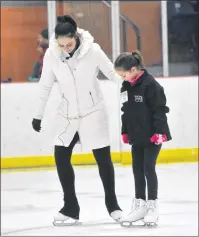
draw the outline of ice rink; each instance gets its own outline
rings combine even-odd
[[[198,163],[190,163],[188,164],[179,164],[157,165],[156,169],[159,179],[159,207],[160,215],[158,227],[149,229],[141,227],[125,228],[116,223],[109,217],[104,204],[104,195],[102,186],[96,166],[90,167],[74,167],[76,176],[76,189],[81,209],[80,214],[81,226],[65,227],[55,227],[52,225],[53,217],[62,206],[62,193],[57,174],[55,169],[35,171],[36,170],[29,170],[21,172],[14,172],[6,171],[1,173],[1,236],[35,236],[39,235],[48,236],[75,236],[79,235],[84,236],[101,236],[167,236],[171,235],[176,236],[198,236]],[[124,212],[128,213],[134,193],[134,187],[131,166],[122,167],[115,164],[116,186],[116,190],[119,203]]]

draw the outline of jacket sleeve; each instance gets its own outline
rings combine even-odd
[[[37,111],[35,117],[37,119],[42,119],[44,114],[47,102],[51,91],[55,80],[55,76],[52,70],[50,62],[49,54],[49,50],[47,50],[44,57],[43,62],[43,66],[41,76],[39,83],[39,91],[37,107]]]
[[[103,73],[107,78],[116,83],[121,84],[122,84],[123,81],[121,77],[115,72],[113,63],[111,62],[107,56],[103,51],[99,45],[97,44],[95,44],[95,58],[97,61],[98,67]]]
[[[147,93],[147,102],[149,105],[152,112],[152,118],[153,126],[155,130],[155,133],[160,134],[166,134],[167,132],[167,118],[166,113],[170,112],[169,111],[169,109],[166,105],[166,98],[163,87],[157,83],[152,83],[149,86]]]
[[[121,117],[122,126],[121,127],[121,134],[128,134],[127,130],[124,119],[124,114],[122,114]]]

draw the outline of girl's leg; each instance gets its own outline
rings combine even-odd
[[[134,178],[135,186],[135,199],[134,197],[132,203],[131,207],[130,212],[126,217],[121,218],[121,224],[129,226],[138,221],[144,218],[147,212],[146,203],[146,185],[144,173],[144,147],[139,145],[133,145],[132,148],[132,165]]]
[[[132,148],[132,165],[134,178],[135,186],[135,198],[137,199],[141,199],[146,200],[146,184],[144,172],[144,147],[137,145],[133,145]]]
[[[155,168],[156,166],[156,161],[159,153],[161,149],[161,145],[156,145],[152,143],[150,145],[145,148],[145,155],[144,164],[145,174],[147,181],[148,194],[147,209],[147,213],[144,218],[144,222],[148,224],[153,224],[151,225],[157,224],[158,220],[158,215],[159,217],[158,210],[157,200],[158,196],[158,181]]]
[[[156,145],[152,143],[149,146],[145,147],[144,152],[144,170],[147,182],[148,194],[148,200],[155,200],[157,199],[158,185],[158,181],[155,168],[156,166],[156,161],[158,156],[161,149],[161,145]]]

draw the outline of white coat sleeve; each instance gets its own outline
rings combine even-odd
[[[39,83],[39,93],[37,103],[37,110],[36,114],[34,118],[38,119],[42,119],[44,114],[47,102],[55,80],[55,76],[52,70],[52,69],[49,56],[49,50],[47,50],[44,57],[43,62],[43,66],[41,76]]]
[[[120,76],[121,75],[117,74],[114,68],[114,66],[113,64],[98,44],[95,44],[96,48],[95,53],[95,57],[97,61],[98,67],[106,77],[114,82],[119,83],[117,84],[122,84],[123,80]]]

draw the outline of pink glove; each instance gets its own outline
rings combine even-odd
[[[122,139],[125,144],[128,144],[129,142],[128,134],[122,134]]]
[[[157,145],[159,145],[168,140],[167,139],[167,138],[165,134],[161,135],[163,134],[155,134],[151,137],[150,141],[156,144]]]

